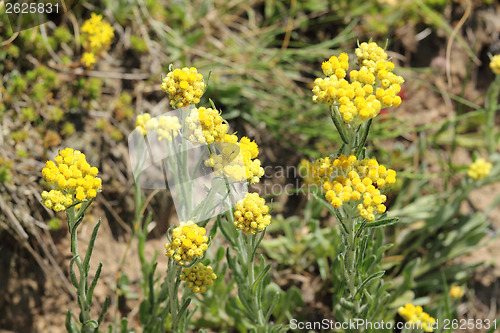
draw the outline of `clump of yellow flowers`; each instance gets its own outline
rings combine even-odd
[[[359,45],[355,52],[358,59],[359,70],[351,70],[349,74],[350,81],[346,80],[347,73],[349,66],[347,53],[341,53],[339,57],[333,56],[322,64],[322,69],[327,78],[317,78],[314,83],[313,94],[313,101],[317,103],[323,103],[337,108],[345,123],[353,123],[358,125],[377,116],[382,108],[399,106],[402,100],[398,95],[401,89],[401,85],[404,81],[403,77],[393,74],[394,63],[388,60],[386,52],[374,42],[368,43],[364,42]]]
[[[210,144],[216,141],[220,141],[228,132],[228,126],[218,111],[211,108],[200,107],[192,110],[190,114],[186,119],[186,123],[187,131],[186,135],[193,144],[202,144],[206,143]]]
[[[153,131],[155,131],[158,137],[158,141],[166,140],[171,142],[174,138],[178,136],[179,132],[178,132],[182,127],[179,120],[176,116],[167,116],[163,115],[153,119],[149,113],[145,113],[136,117],[136,128],[144,135],[145,135]]]
[[[245,197],[236,204],[236,209],[234,215],[234,225],[244,233],[256,234],[256,233],[264,230],[271,222],[271,215],[268,214],[269,208],[265,203],[265,199],[261,198],[257,193],[248,193]]]
[[[101,189],[101,179],[97,177],[98,169],[89,165],[84,154],[77,150],[67,148],[59,152],[54,161],[47,161],[45,167],[42,171],[42,175],[49,185],[55,188],[49,192],[45,191],[42,192],[42,203],[48,208],[57,211],[63,211],[67,209],[75,203],[94,198]]]
[[[226,134],[216,145],[221,153],[219,154],[215,153],[211,154],[210,158],[205,161],[205,165],[213,168],[216,173],[237,182],[247,181],[252,184],[257,183],[264,174],[264,170],[261,166],[261,162],[257,157],[259,153],[258,147],[256,143],[247,137],[242,137],[238,143],[238,136]]]
[[[197,69],[193,67],[189,68],[185,67],[184,68],[171,70],[164,79],[161,85],[161,89],[169,95],[170,105],[179,108],[193,104],[199,103],[200,99],[203,94],[205,86],[203,79],[203,75],[198,73]]]
[[[166,252],[166,256],[171,257],[180,265],[182,266],[189,263],[197,258],[202,258],[204,251],[206,251],[208,247],[208,237],[205,236],[206,232],[205,228],[199,226],[192,221],[181,222],[179,226],[174,229],[172,233],[172,242],[165,244]]]
[[[359,202],[356,207],[361,217],[370,222],[374,222],[376,213],[383,213],[387,210],[385,204],[387,197],[380,191],[396,182],[396,173],[393,169],[388,169],[383,165],[379,165],[376,159],[369,159],[357,160],[356,156],[352,155],[348,156],[340,155],[337,159],[333,160],[329,157],[317,159],[314,163],[305,162],[301,162],[301,167],[305,169],[307,173],[304,177],[309,184],[315,184],[324,188],[326,199],[336,208],[340,207],[351,200]]]
[[[208,286],[213,286],[213,281],[218,277],[213,271],[212,267],[203,265],[202,263],[198,263],[191,267],[185,267],[180,275],[180,280],[188,282],[186,284],[187,287],[192,289],[194,293],[201,293],[205,292]]]
[[[85,51],[82,56],[81,61],[85,66],[91,68],[95,64],[100,53],[108,49],[114,36],[114,28],[107,22],[102,20],[102,15],[99,15],[92,13],[90,18],[85,21],[81,29],[83,41],[82,45]]]
[[[407,303],[404,307],[399,307],[398,310],[399,315],[405,319],[409,323],[421,323],[422,327],[425,332],[433,332],[433,324],[436,322],[435,319],[428,314],[424,312],[421,306],[415,306],[411,303]]]
[[[488,162],[484,159],[483,158],[479,158],[469,166],[468,172],[468,176],[476,180],[481,180],[485,178],[489,175],[490,172],[492,167],[492,163]]]
[[[500,54],[498,55],[493,56],[489,64],[490,68],[494,74],[500,75]]]

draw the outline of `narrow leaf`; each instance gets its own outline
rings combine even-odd
[[[347,228],[343,222],[342,219],[338,213],[334,208],[333,206],[332,206],[316,194],[317,193],[312,192],[311,193],[315,199],[319,201],[322,205],[326,207],[328,211],[336,216],[338,222],[340,223],[344,230],[346,234],[349,234],[349,232]]]
[[[107,297],[106,298],[103,305],[101,312],[98,319],[98,324],[100,325],[102,322],[104,316],[107,311],[109,305],[110,299],[111,298]]]
[[[187,308],[191,302],[191,298],[187,298],[180,309],[179,310],[172,324],[172,327],[177,327],[177,326],[179,322],[182,318],[187,309]]]
[[[269,264],[261,271],[256,279],[253,283],[251,289],[252,294],[255,293],[257,284],[262,280],[266,273],[270,270],[271,266],[270,264]]]
[[[66,328],[66,330],[70,333],[78,333],[79,331],[79,330],[76,324],[73,322],[72,317],[72,312],[69,310],[68,309],[66,316],[65,324]]]
[[[73,265],[74,265],[75,261],[76,260],[78,256],[76,256],[72,258],[69,265],[70,273],[70,278],[73,285],[77,288],[79,287],[78,281],[75,273]]]
[[[396,223],[399,221],[399,218],[395,217],[397,218],[391,218],[374,221],[367,224],[367,227],[373,228],[378,227],[383,227],[395,224]]]
[[[272,302],[265,316],[265,320],[268,322],[273,312],[275,307],[278,303],[281,297],[281,294],[278,292],[277,291],[274,295]]]
[[[336,110],[335,107],[331,106],[330,108],[331,118],[344,144],[348,144],[348,141],[342,125],[339,119],[340,116]]]
[[[378,278],[382,277],[385,273],[385,270],[382,270],[371,275],[363,281],[359,287],[358,288],[355,294],[356,295],[362,290],[367,283],[377,278]]]
[[[373,119],[369,119],[363,127],[364,131],[358,146],[356,153],[356,157],[359,159],[360,154],[366,143],[367,139]]]
[[[92,299],[94,290],[100,275],[102,267],[102,263],[99,263],[99,265],[96,271],[96,273],[88,289],[88,301],[89,305],[92,304]]]
[[[91,236],[86,253],[83,264],[83,267],[86,273],[89,271],[89,264],[92,253],[94,246],[95,240],[97,236],[97,233],[101,223],[101,219],[100,218],[98,222],[95,226],[91,235]]]

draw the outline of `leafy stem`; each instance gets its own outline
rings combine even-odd
[[[66,327],[69,332],[88,332],[90,333],[97,332],[100,324],[107,309],[109,302],[109,298],[107,298],[104,304],[98,320],[92,320],[90,314],[90,310],[92,303],[92,299],[94,290],[101,272],[102,263],[100,263],[95,275],[89,286],[88,275],[90,268],[90,261],[101,220],[95,226],[92,233],[83,262],[78,249],[78,241],[77,232],[78,226],[82,223],[85,212],[93,200],[81,202],[81,206],[77,213],[74,205],[67,209],[66,212],[71,240],[71,250],[73,257],[70,263],[70,275],[71,281],[77,290],[78,302],[80,309],[80,314],[79,319],[81,323],[81,330],[72,322],[71,315],[71,311],[68,311],[66,322]],[[73,266],[75,263],[79,273],[78,278],[75,273]]]

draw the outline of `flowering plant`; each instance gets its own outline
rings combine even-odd
[[[45,168],[41,171],[46,182],[54,188],[50,192],[42,191],[43,204],[48,208],[56,211],[65,211],[68,224],[68,228],[71,238],[71,251],[73,256],[70,262],[70,274],[71,282],[77,290],[78,304],[80,308],[79,325],[75,323],[72,312],[68,310],[66,318],[66,327],[69,332],[97,332],[105,314],[109,303],[109,298],[107,298],[102,308],[101,314],[97,320],[91,319],[90,311],[92,304],[94,291],[102,269],[102,264],[100,263],[93,279],[89,282],[90,261],[94,244],[101,221],[95,225],[85,256],[81,258],[78,247],[78,228],[81,224],[87,210],[101,190],[101,179],[96,177],[98,169],[87,163],[85,154],[71,148],[67,148],[59,152],[53,161],[47,161]],[[75,264],[79,273],[77,278],[74,268]]]

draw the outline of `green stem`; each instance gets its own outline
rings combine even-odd
[[[257,318],[253,319],[256,321],[258,332],[266,332],[266,325],[264,317],[263,309],[259,305],[257,297],[261,296],[256,292],[252,292],[252,287],[255,281],[255,261],[251,259],[255,249],[255,239],[258,235],[253,235],[245,234],[243,236],[246,249],[246,256],[247,278],[247,286],[246,290],[248,290],[251,301],[252,311],[257,314]]]
[[[174,321],[177,311],[177,296],[178,295],[174,294],[175,290],[175,274],[173,274],[175,269],[173,263],[171,259],[169,259],[169,262],[167,276],[168,291],[169,299],[170,312],[172,316],[172,321]]]
[[[355,287],[357,274],[355,264],[356,260],[355,255],[355,240],[356,234],[354,224],[354,219],[350,216],[349,211],[346,223],[345,221],[347,227],[350,232],[346,237],[347,241],[347,245],[345,257],[345,261],[346,269],[348,273],[349,301],[354,301],[356,286]]]
[[[344,233],[344,238],[347,244],[344,250],[344,278],[347,283],[347,291],[344,298],[350,305],[349,307],[344,307],[344,313],[347,318],[360,318],[360,302],[356,299],[356,295],[358,292],[356,284],[357,282],[359,273],[357,267],[357,260],[358,262],[356,247],[356,239],[359,234],[356,230],[356,214],[353,207],[347,207],[346,204],[344,223],[349,233]]]
[[[354,128],[348,124],[347,124],[345,125],[347,138],[348,142],[345,144],[344,149],[344,153],[347,157],[353,154],[353,151],[356,147],[356,132]]]
[[[68,224],[71,240],[71,251],[76,264],[78,268],[80,276],[79,277],[77,292],[81,313],[81,319],[84,332],[94,332],[94,328],[86,329],[86,323],[90,321],[90,305],[87,298],[87,284],[88,274],[85,270],[79,254],[77,235],[77,228],[83,218],[84,211],[89,205],[83,202],[78,214],[75,214],[75,205],[66,210],[68,220]]]
[[[486,133],[487,137],[486,139],[488,146],[488,150],[489,154],[494,153],[497,148],[497,145],[495,141],[495,133],[494,129],[496,112],[498,107],[498,99],[500,92],[500,75],[496,75],[494,82],[490,86],[486,94],[486,101],[485,105],[487,113],[486,129]]]
[[[338,107],[334,105],[330,106],[330,110],[331,118],[344,144],[348,144],[349,142],[347,136],[345,132],[345,128],[343,125],[345,124],[338,111]]]
[[[178,326],[183,320],[177,320],[178,313],[179,309],[178,296],[178,288],[179,284],[177,282],[178,275],[179,271],[173,259],[169,258],[166,281],[168,290],[168,295],[170,311],[171,316],[172,320],[172,332],[179,332]]]
[[[359,156],[362,150],[366,143],[367,139],[373,119],[369,119],[366,123],[362,124],[359,133],[358,131],[358,135],[360,135],[362,131],[362,134],[360,138],[359,136],[359,141],[357,146],[356,149],[356,157],[359,158]]]

